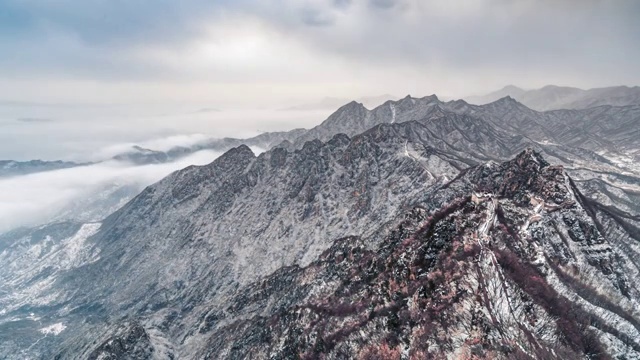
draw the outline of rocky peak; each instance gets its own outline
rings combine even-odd
[[[505,121],[511,121],[518,123],[523,121],[525,122],[531,122],[532,118],[537,117],[536,111],[532,110],[510,96],[505,96],[495,101],[478,107],[483,112],[483,116],[491,117],[498,120],[502,119]],[[510,126],[507,122],[508,127]]]
[[[234,162],[246,163],[248,161],[255,159],[255,155],[251,149],[246,145],[243,144],[239,146],[231,149],[211,163],[222,168],[219,170],[225,170],[224,166],[228,164],[230,165]]]
[[[473,180],[481,191],[509,198],[520,204],[524,204],[529,202],[532,193],[558,205],[565,203],[571,199],[570,190],[566,185],[566,174],[561,166],[552,166],[537,152],[530,148],[528,148],[519,154],[512,160],[504,162],[499,165],[489,163],[472,171]]]
[[[533,166],[537,165],[540,168],[545,167],[550,165],[544,158],[540,153],[531,148],[527,148],[515,157],[514,162],[523,168],[527,166],[527,164],[532,164],[529,166]]]
[[[337,109],[330,117],[336,117],[343,116],[346,114],[360,114],[360,113],[368,111],[364,105],[363,104],[356,101],[352,101]]]
[[[493,104],[497,105],[506,106],[514,106],[518,104],[519,104],[518,101],[509,95],[507,95],[493,102]]]
[[[351,101],[351,102],[341,107],[332,114],[319,126],[311,130],[311,132],[316,131],[326,133],[329,129],[333,129],[335,131],[332,135],[341,130],[347,130],[355,126],[364,119],[369,111],[364,105],[355,101]],[[311,140],[315,137],[309,136],[305,135],[301,136],[307,140]]]
[[[414,103],[415,99],[409,94],[403,98],[397,101],[397,103]]]
[[[422,101],[426,103],[440,102],[440,100],[437,96],[436,94],[431,94],[433,95],[426,96],[420,99]]]

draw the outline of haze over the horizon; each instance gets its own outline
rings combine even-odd
[[[511,83],[529,89],[551,84],[585,87],[640,84],[640,70],[635,61],[640,54],[639,2],[627,0],[543,1],[476,0],[472,1],[372,0],[238,0],[161,2],[60,1],[8,0],[0,4],[0,100],[25,102],[113,104],[204,103],[222,107],[273,106],[319,100],[326,96],[348,98],[389,93],[399,96],[437,94],[442,97],[458,97],[489,92]]]

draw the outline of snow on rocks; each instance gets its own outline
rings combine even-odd
[[[62,323],[56,323],[49,326],[40,329],[39,331],[44,334],[47,335],[58,335],[68,327]]]

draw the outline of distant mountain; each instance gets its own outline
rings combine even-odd
[[[604,106],[580,110],[562,110],[543,112],[534,111],[510,97],[506,97],[482,106],[472,105],[462,100],[442,102],[434,95],[421,98],[414,98],[409,96],[397,101],[389,101],[369,111],[360,103],[352,102],[340,108],[320,125],[294,136],[290,136],[282,145],[291,149],[300,148],[305,142],[315,139],[327,141],[335,134],[343,133],[349,136],[359,134],[379,124],[392,124],[432,118],[445,117],[449,114],[455,114],[480,118],[499,129],[525,136],[539,146],[544,146],[548,148],[547,156],[552,156],[550,148],[559,149],[569,146],[572,153],[568,158],[578,159],[587,155],[587,162],[595,161],[635,169],[634,159],[640,159],[640,125],[640,105],[617,107]],[[486,153],[485,159],[496,159],[491,153]],[[470,137],[470,133],[461,136]]]
[[[25,175],[39,172],[63,169],[83,165],[78,163],[65,161],[48,161],[36,160],[24,161],[0,160],[0,177],[16,176],[21,175]]]
[[[113,159],[120,161],[126,161],[137,165],[162,163],[166,162],[170,160],[169,156],[166,153],[145,148],[136,145],[131,147],[130,151],[114,156]]]
[[[27,161],[0,160],[0,177],[17,176],[57,170],[89,165],[101,162],[77,162],[56,160],[52,161],[33,160]],[[145,148],[135,145],[128,150],[103,161],[113,160],[127,162],[136,165],[156,164],[168,162],[197,151],[194,149],[190,149],[182,154],[178,154],[178,148],[174,149],[175,157],[163,152]]]
[[[637,122],[640,100],[634,105],[612,108],[597,106],[585,106],[578,111],[564,110],[541,112],[535,111],[518,101],[514,96],[524,96],[528,92],[511,86],[499,91],[500,98],[482,106],[476,106],[461,100],[444,102],[434,95],[418,98],[408,96],[398,100],[388,100],[370,110],[362,102],[354,101],[348,102],[341,106],[322,123],[311,129],[296,129],[289,131],[264,133],[248,139],[228,138],[205,140],[189,147],[177,147],[164,152],[138,148],[116,157],[139,164],[171,161],[200,150],[213,150],[223,152],[243,144],[265,150],[278,146],[300,148],[305,142],[315,139],[326,141],[338,133],[350,135],[358,134],[378,124],[403,122],[421,119],[438,114],[453,113],[481,116],[495,125],[523,132],[537,140],[566,145],[573,145],[599,152],[612,152],[616,155],[640,156],[634,149],[640,140],[639,133],[634,126]],[[615,93],[614,89],[626,89],[624,87],[588,90],[597,100],[592,103],[605,102],[610,98],[598,96]],[[574,91],[572,88],[562,88],[546,87],[558,98],[563,94]],[[611,145],[611,139],[619,145],[615,149]],[[638,88],[626,88],[631,92]],[[633,149],[628,153],[625,148]],[[517,94],[503,96],[508,93]],[[570,126],[564,122],[572,122]]]
[[[316,110],[332,110],[350,102],[350,99],[331,97],[326,97],[316,103],[305,104],[282,109],[284,110],[293,111]],[[392,95],[386,94],[384,95],[363,97],[355,100],[356,102],[361,103],[366,107],[371,109],[389,100],[398,100],[398,98]]]
[[[570,87],[562,87],[551,85],[546,86],[540,89],[532,90],[524,90],[512,85],[510,85],[500,90],[483,96],[471,96],[464,98],[469,102],[475,104],[484,104],[492,102],[506,96],[510,96],[518,101],[531,108],[540,111],[560,109],[584,109],[604,105],[620,106],[640,104],[640,86],[633,87],[621,86],[601,88],[597,88],[586,90]]]

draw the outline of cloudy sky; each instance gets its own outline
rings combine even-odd
[[[321,98],[325,96],[352,97],[389,93],[400,96],[410,93],[417,96],[434,93],[453,97],[486,92],[511,84],[527,87],[539,87],[549,83],[585,87],[640,84],[640,45],[640,2],[633,0],[459,0],[436,1],[415,0],[1,0],[0,10],[0,102],[83,103],[88,104],[117,103],[156,104],[179,103],[205,103],[217,106],[263,106]]]

